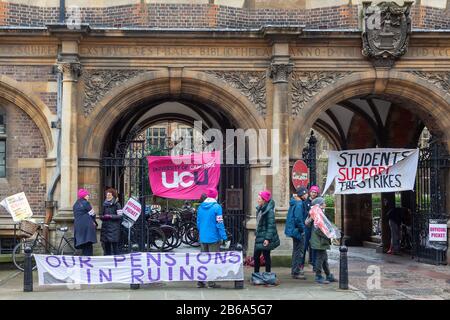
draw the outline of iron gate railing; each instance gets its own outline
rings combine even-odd
[[[446,250],[440,250],[430,247],[428,241],[429,219],[448,219],[449,216],[446,210],[446,198],[447,200],[446,179],[450,165],[450,158],[444,147],[440,143],[433,142],[431,137],[429,147],[420,150],[419,161],[416,180],[415,191],[415,206],[412,217],[413,257],[417,257],[419,261],[435,264],[447,264],[447,254]]]
[[[103,158],[101,163],[103,188],[112,187],[118,190],[120,203],[123,206],[130,197],[135,197],[141,204],[143,213],[131,229],[131,244],[138,244],[141,251],[145,249],[146,239],[147,234],[144,213],[146,208],[146,204],[151,200],[152,194],[148,179],[148,169],[147,165],[144,141],[132,141],[128,143],[128,147],[124,147],[121,152],[117,152],[114,156]],[[247,184],[249,171],[247,164],[221,164],[221,176],[218,188],[219,194],[219,201],[223,207],[224,222],[228,232],[231,233],[231,237],[232,241],[231,246],[235,246],[239,242],[245,250],[247,246],[247,236],[245,225],[247,216],[246,212],[247,204]],[[123,228],[121,235],[120,246],[124,252],[131,250],[128,244],[128,234],[127,229]],[[227,195],[236,195],[238,192],[237,203],[232,203],[227,199]]]
[[[149,183],[146,176],[147,168],[147,163],[144,154],[144,141],[130,141],[127,148],[123,148],[122,152],[117,153],[112,157],[104,157],[101,162],[103,189],[110,187],[117,189],[120,203],[123,207],[130,197],[133,197],[141,203],[142,209],[142,213],[137,221],[135,222],[130,231],[131,235],[131,244],[137,244],[142,252],[145,248],[146,240],[146,235],[144,211],[146,206],[146,198],[145,190],[149,189],[148,185]],[[128,230],[121,225],[121,236],[119,246],[122,252],[130,252],[131,248],[128,243]]]

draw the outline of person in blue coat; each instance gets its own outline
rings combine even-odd
[[[78,191],[78,199],[75,203],[73,207],[74,221],[74,229],[75,247],[78,249],[82,249],[82,256],[93,256],[93,244],[97,242],[96,231],[97,223],[95,219],[96,215],[89,201],[89,192],[83,188]]]
[[[305,202],[308,196],[307,188],[301,187],[293,197],[290,202],[290,206],[286,220],[285,235],[293,239],[293,250],[292,255],[291,276],[295,279],[305,279],[302,261],[303,261],[305,252],[305,233],[304,217],[306,209]]]
[[[221,242],[227,240],[226,230],[224,225],[221,205],[217,203],[218,192],[215,188],[208,189],[206,194],[207,198],[200,205],[197,212],[197,225],[202,252],[219,252]],[[211,288],[219,288],[220,286],[214,282],[208,282],[208,286]],[[205,282],[197,282],[197,288],[202,288],[206,287]]]

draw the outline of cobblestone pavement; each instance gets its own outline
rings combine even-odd
[[[450,266],[438,266],[421,263],[411,259],[410,255],[394,256],[380,253],[376,253],[375,249],[356,247],[349,247],[348,254],[349,276],[349,284],[353,290],[364,299],[375,300],[405,300],[409,299],[430,300],[450,300]],[[338,275],[339,263],[339,252],[338,247],[333,247],[329,255],[330,266]],[[377,284],[376,273],[379,272],[379,281]]]

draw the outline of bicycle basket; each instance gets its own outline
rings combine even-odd
[[[26,220],[24,220],[20,222],[19,229],[20,230],[22,235],[28,237],[29,237],[36,233],[36,232],[39,228],[39,225],[30,221]]]

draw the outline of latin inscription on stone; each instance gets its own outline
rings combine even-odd
[[[410,47],[407,53],[404,57],[407,58],[450,58],[450,47]]]
[[[349,58],[351,57],[362,58],[361,49],[356,47],[295,47],[291,47],[290,52],[291,56],[295,58]]]
[[[195,47],[173,46],[94,46],[81,46],[80,53],[82,57],[150,57],[148,58],[157,57],[155,58],[164,57],[219,57],[223,58],[230,57],[236,57],[240,58],[245,57],[259,57],[263,58],[270,57],[271,51],[269,48],[263,47],[209,47],[203,46]]]
[[[32,56],[30,57],[37,56],[57,56],[57,46],[35,45],[0,45],[0,56]]]

